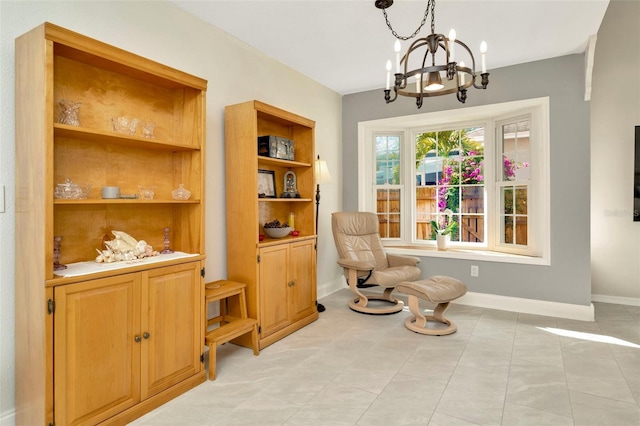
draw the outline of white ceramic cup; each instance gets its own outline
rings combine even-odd
[[[103,186],[102,189],[102,198],[105,199],[114,199],[119,198],[120,194],[120,188],[116,186]]]

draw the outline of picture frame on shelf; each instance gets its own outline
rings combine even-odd
[[[259,169],[258,172],[258,198],[277,198],[276,192],[275,177],[275,172],[271,170]]]

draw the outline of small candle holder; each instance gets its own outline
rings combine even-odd
[[[58,122],[62,124],[74,126],[80,126],[79,114],[80,102],[74,102],[66,99],[62,99],[58,101],[59,111]]]
[[[167,254],[174,253],[174,251],[169,248],[170,244],[169,233],[170,230],[168,226],[163,229],[164,233],[164,249],[159,253],[163,254]]]
[[[55,271],[67,269],[67,266],[60,263],[59,262],[61,251],[60,251],[62,236],[54,236],[54,240],[53,261],[53,270]]]

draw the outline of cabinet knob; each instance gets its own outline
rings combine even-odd
[[[143,333],[143,338],[145,339],[149,339],[150,335],[148,332],[144,332],[146,333]]]
[[[288,283],[289,288],[290,287],[295,285],[295,281],[292,281]]]
[[[137,334],[134,338],[134,341],[137,342],[141,342],[141,337],[138,335]]]

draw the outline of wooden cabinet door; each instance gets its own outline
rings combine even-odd
[[[260,272],[259,286],[260,302],[260,316],[259,320],[261,329],[261,339],[285,327],[290,324],[289,305],[290,305],[289,292],[289,244],[282,244],[260,249],[260,264],[259,268]]]
[[[140,328],[140,274],[126,274],[118,276],[55,287],[54,296],[56,306],[54,314],[54,417],[56,425],[95,424],[136,404],[139,400],[140,342],[135,342]]]
[[[316,260],[314,244],[315,240],[309,240],[290,244],[290,280],[294,284],[290,286],[291,314],[290,313],[292,322],[311,314],[315,311],[316,295],[316,281],[315,266]]]
[[[142,340],[141,396],[143,400],[166,389],[175,384],[199,372],[203,368],[200,359],[204,346],[203,322],[200,320],[204,306],[200,273],[200,261],[186,264],[150,270],[142,273],[142,306],[141,329]]]

